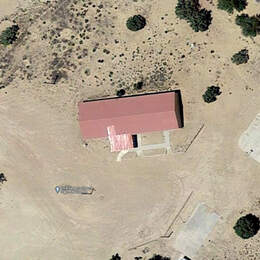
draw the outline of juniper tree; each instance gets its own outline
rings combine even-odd
[[[243,11],[246,7],[248,5],[247,0],[232,0],[234,8],[239,12]]]
[[[243,49],[233,55],[231,58],[231,61],[236,64],[238,65],[240,64],[247,63],[249,59],[248,51],[247,49]]]
[[[132,31],[136,31],[140,30],[144,28],[146,24],[146,20],[143,16],[139,15],[135,15],[129,18],[128,19],[126,23],[127,28]]]
[[[192,29],[196,32],[201,31],[206,31],[211,23],[212,19],[211,13],[212,12],[205,9],[200,9],[200,5],[198,0],[178,0],[175,10],[176,15],[178,18],[186,20],[190,25]]]
[[[239,218],[234,227],[235,233],[239,236],[244,239],[247,239],[256,235],[259,229],[259,218],[252,214],[248,214],[244,216]]]
[[[240,26],[242,30],[242,34],[245,36],[249,36],[254,37],[260,32],[260,15],[257,15],[249,17],[249,15],[247,14],[240,14],[242,15],[237,15],[236,20],[235,19],[236,24]]]
[[[238,11],[239,12],[245,9],[247,5],[247,0],[218,0],[218,8],[222,10],[224,10],[231,14],[232,12],[233,14],[234,9]]]
[[[17,34],[19,30],[19,26],[18,25],[14,25],[12,26],[7,28],[1,33],[0,38],[0,43],[6,46],[13,43],[17,38]]]
[[[216,101],[217,99],[216,97],[221,94],[220,89],[218,86],[212,86],[208,87],[204,94],[202,95],[204,96],[202,96],[205,102],[210,103]]]
[[[202,32],[207,30],[208,29],[210,24],[211,24],[212,19],[211,15],[211,11],[209,11],[205,9],[202,9],[197,12],[195,12],[191,18],[190,20],[189,18],[189,23],[191,27],[195,32],[202,31]]]

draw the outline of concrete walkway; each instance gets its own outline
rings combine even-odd
[[[171,150],[170,138],[170,134],[169,131],[163,131],[163,136],[164,142],[159,144],[156,144],[142,145],[142,139],[140,134],[137,135],[138,145],[138,147],[127,150],[120,151],[117,157],[117,161],[121,161],[124,155],[125,155],[129,152],[136,152],[138,156],[144,156],[143,153],[143,151],[152,150],[162,149],[166,149],[166,150],[168,154]]]

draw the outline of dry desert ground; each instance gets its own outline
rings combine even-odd
[[[216,8],[217,2],[200,0],[202,7],[212,10],[213,21],[208,31],[195,33],[184,20],[178,20],[174,12],[177,0],[94,1],[59,0],[53,1],[0,1],[1,30],[7,24],[17,23],[20,27],[18,40],[12,46],[0,47],[0,85],[4,86],[0,91],[0,171],[5,173],[7,181],[0,186],[0,241],[1,253],[0,260],[84,259],[89,260],[108,260],[114,253],[119,253],[124,260],[132,260],[136,255],[147,259],[156,252],[177,260],[180,254],[173,246],[178,233],[199,203],[205,203],[220,219],[193,260],[260,260],[260,233],[245,241],[236,236],[233,227],[238,217],[250,212],[260,217],[260,165],[239,149],[237,140],[260,110],[260,37],[245,38],[234,21],[236,14],[230,15]],[[127,95],[168,90],[181,90],[184,111],[184,128],[171,132],[171,146],[185,145],[202,124],[203,129],[185,153],[171,153],[157,156],[131,158],[117,162],[115,153],[111,153],[108,140],[89,140],[87,148],[83,144],[79,129],[77,104],[80,100],[113,96],[119,88],[125,88]],[[95,189],[92,195],[64,195],[55,193],[55,186],[63,184],[78,186],[92,185]],[[143,30],[136,32],[128,31],[125,25],[127,17],[138,13],[147,18],[147,25]],[[209,85],[219,85],[222,92],[215,103],[208,104],[203,101],[202,95]],[[250,61],[237,67],[229,58],[243,47],[249,49]],[[260,5],[251,0],[246,10],[250,15],[260,11]],[[139,92],[133,88],[134,83],[141,80],[145,83],[143,89]],[[168,238],[157,239],[164,234],[170,226],[172,235]],[[48,84],[57,76],[57,84]],[[153,241],[143,246],[136,247],[151,240]]]

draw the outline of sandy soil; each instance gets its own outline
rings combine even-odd
[[[32,4],[33,0],[0,0],[0,8],[1,6],[0,15],[0,19],[1,19],[8,16],[12,14],[17,10],[23,8],[29,7]],[[33,2],[40,2],[37,0]]]
[[[0,227],[1,235],[1,259],[77,259],[100,260],[109,259],[113,253],[118,252],[127,260],[139,255],[147,258],[154,253],[168,254],[175,260],[179,253],[172,247],[175,237],[198,203],[204,202],[221,216],[221,222],[216,227],[200,251],[197,259],[217,259],[242,260],[259,259],[259,234],[245,242],[235,236],[232,228],[239,215],[251,212],[260,216],[259,190],[260,181],[259,174],[260,165],[241,151],[238,146],[238,138],[260,110],[259,85],[260,43],[259,36],[252,40],[242,36],[240,30],[234,23],[235,14],[229,17],[225,12],[216,9],[216,2],[201,1],[201,6],[212,10],[213,22],[209,31],[202,33],[193,33],[186,22],[177,20],[173,11],[177,1],[103,1],[96,4],[64,0],[35,6],[11,15],[8,19],[19,24],[21,29],[18,41],[11,47],[0,47],[0,85],[6,86],[0,90],[0,117],[1,121],[0,136],[0,166],[9,181],[1,185],[0,196],[1,222]],[[137,158],[116,162],[116,154],[111,154],[107,140],[91,140],[86,148],[82,145],[77,118],[77,103],[81,100],[115,95],[116,90],[122,87],[126,89],[127,94],[177,89],[181,90],[184,108],[184,130],[171,134],[173,146],[176,139],[187,141],[202,123],[206,126],[186,153],[174,153],[167,155],[145,158]],[[96,191],[90,196],[56,194],[54,187],[61,184],[74,185],[93,185]],[[173,227],[173,234],[170,238],[147,245],[147,253],[143,254],[144,247],[128,251],[138,244],[163,235],[191,192],[192,196]],[[147,25],[143,31],[133,33],[125,28],[125,20],[134,13],[139,13],[147,17]],[[217,101],[211,104],[204,103],[201,97],[207,86],[218,84],[222,92]],[[238,67],[230,62],[230,57],[245,46],[249,49],[250,61]],[[132,85],[142,79],[145,83],[144,90],[137,92]],[[255,13],[259,5],[250,1],[247,11],[251,14]],[[56,75],[60,75],[57,84],[49,84]]]

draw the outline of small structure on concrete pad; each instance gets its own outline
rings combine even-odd
[[[128,150],[138,146],[137,138],[136,135],[139,134],[149,132],[170,130],[179,128],[183,126],[182,112],[180,92],[178,91],[168,91],[170,92],[155,93],[140,95],[94,100],[80,102],[78,105],[79,109],[79,122],[82,135],[84,140],[92,138],[101,138],[108,137],[111,145],[111,151],[117,151]]]

